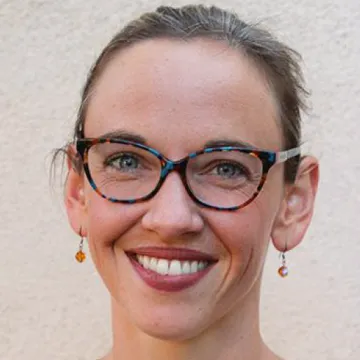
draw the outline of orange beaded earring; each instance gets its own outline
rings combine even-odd
[[[278,274],[283,278],[287,277],[288,275],[288,268],[286,264],[286,261],[285,254],[287,250],[287,246],[285,244],[285,249],[280,254],[280,256],[282,260],[282,265],[278,270]]]
[[[80,263],[84,262],[86,258],[86,254],[83,251],[83,245],[84,239],[82,235],[82,229],[80,228],[79,234],[81,238],[80,242],[79,249],[75,256],[76,260]]]

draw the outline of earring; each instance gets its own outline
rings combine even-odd
[[[287,277],[288,275],[288,268],[286,264],[285,252],[287,251],[286,246],[284,250],[284,251],[280,253],[280,256],[282,260],[282,265],[278,270],[278,274],[283,278]]]
[[[86,255],[83,251],[83,245],[84,239],[81,233],[82,232],[80,227],[80,231],[79,234],[81,238],[79,246],[79,249],[75,256],[76,260],[80,263],[84,262],[86,258]]]

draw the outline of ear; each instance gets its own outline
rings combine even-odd
[[[86,207],[84,191],[84,177],[82,172],[80,172],[79,167],[76,163],[77,157],[77,153],[74,145],[70,145],[67,150],[67,162],[68,174],[66,183],[65,188],[65,197],[64,201],[70,225],[76,233],[82,236],[86,237],[86,228],[84,225],[85,223]]]
[[[287,186],[286,193],[281,205],[275,221],[271,235],[273,243],[276,249],[281,252],[290,250],[297,246],[302,240],[310,223],[313,213],[319,178],[319,163],[314,157],[308,156],[302,159],[298,169],[297,176],[294,183]]]

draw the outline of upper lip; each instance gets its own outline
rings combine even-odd
[[[175,259],[184,261],[188,260],[199,261],[203,261],[214,262],[218,260],[211,255],[197,250],[182,248],[158,247],[139,247],[131,249],[124,251],[130,255],[141,255],[171,260]]]

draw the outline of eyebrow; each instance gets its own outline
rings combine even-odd
[[[254,145],[243,141],[228,139],[213,139],[215,140],[211,140],[205,143],[204,147],[207,148],[215,147],[228,146],[236,147],[247,148],[255,149],[258,148]]]
[[[143,145],[148,145],[148,143],[144,137],[136,133],[119,129],[117,130],[111,131],[101,135],[101,138],[119,139],[126,140],[139,143]],[[222,138],[210,140],[205,143],[203,147],[205,148],[209,148],[227,146],[246,148],[256,149],[256,146],[247,142],[238,140]]]
[[[148,145],[146,139],[142,136],[138,134],[128,131],[122,130],[118,129],[120,130],[111,131],[101,135],[101,138],[117,139],[126,140],[139,143],[144,145]]]

